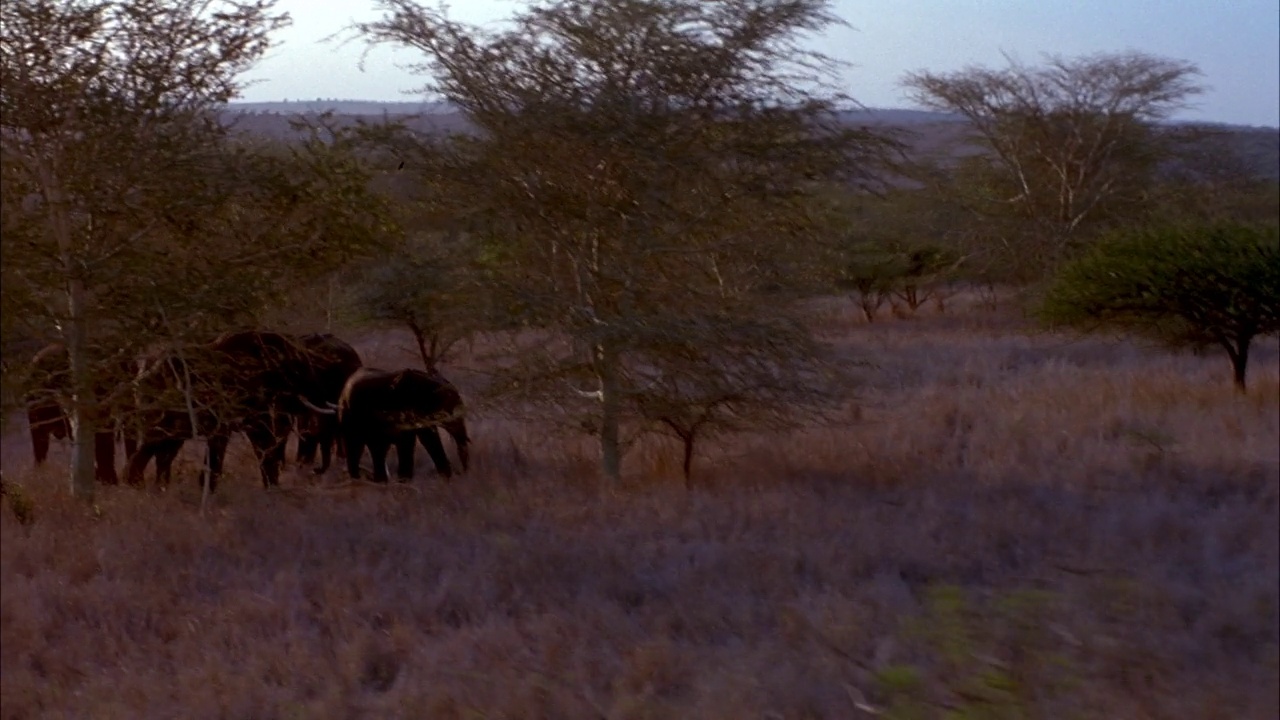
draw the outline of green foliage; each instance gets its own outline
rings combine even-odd
[[[883,245],[868,241],[849,241],[841,247],[842,263],[836,267],[836,287],[843,290],[854,290],[864,293],[879,291],[887,293],[894,288],[898,280],[906,275],[907,267],[907,260],[904,254]]]
[[[1051,708],[1060,699],[1067,699],[1075,681],[1074,660],[1062,652],[1062,641],[1052,633],[1052,614],[1056,606],[1056,596],[1039,590],[1016,590],[984,599],[974,598],[961,587],[945,585],[929,588],[922,613],[907,623],[904,636],[918,664],[899,663],[881,668],[876,675],[878,694],[885,700],[885,716],[899,720],[934,717],[1004,720],[1031,718],[1033,709]]]
[[[836,247],[835,287],[840,290],[853,293],[854,299],[870,323],[875,321],[875,311],[891,296],[900,298],[913,312],[939,290],[938,285],[951,277],[960,263],[951,249],[934,245],[908,246],[898,241],[879,242],[857,239],[847,239]]]
[[[945,283],[956,277],[965,258],[954,238],[957,219],[944,199],[927,190],[899,190],[880,196],[835,192],[830,194],[822,210],[821,220],[828,229],[829,239],[825,242],[824,285],[848,292],[870,322],[874,322],[877,310],[891,298],[901,299],[913,311],[940,291]]]
[[[1123,232],[1100,242],[1093,252],[1064,268],[1047,291],[1039,312],[1043,321],[1091,330],[1110,328],[1137,332],[1173,345],[1202,346],[1214,343],[1223,347],[1232,360],[1237,386],[1243,389],[1250,343],[1255,336],[1280,333],[1280,235],[1275,227],[1223,222],[1201,225],[1182,224]]]
[[[36,518],[34,501],[21,485],[10,483],[4,483],[4,494],[7,498],[10,509],[14,516],[22,526],[29,527],[34,523]]]

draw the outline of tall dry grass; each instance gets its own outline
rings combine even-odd
[[[815,317],[859,367],[865,386],[849,427],[738,437],[707,450],[693,490],[683,488],[675,448],[652,440],[632,452],[626,487],[605,491],[595,483],[592,447],[478,410],[473,471],[445,485],[421,457],[416,482],[404,487],[337,486],[337,474],[318,482],[297,470],[282,492],[264,493],[243,439],[211,512],[200,518],[193,472],[200,448],[187,448],[169,493],[106,488],[93,509],[66,498],[58,464],[35,471],[20,433],[4,439],[6,476],[34,506],[26,525],[7,509],[0,518],[0,708],[4,718],[793,718],[944,717],[1274,718],[1280,710],[1280,508],[1280,372],[1274,340],[1258,348],[1249,395],[1234,395],[1224,358],[1172,354],[1138,345],[1031,333],[1016,317],[950,304],[948,314],[861,324],[847,303],[816,304]],[[385,334],[357,338],[370,365],[413,365],[404,342]],[[451,370],[464,387],[480,377],[463,362]]]

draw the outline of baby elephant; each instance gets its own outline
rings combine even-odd
[[[336,407],[328,410],[337,414],[340,433],[345,443],[348,470],[352,478],[359,479],[359,465],[364,449],[368,447],[373,462],[375,482],[390,482],[385,464],[388,451],[393,443],[397,449],[398,461],[397,477],[402,480],[412,479],[414,449],[419,439],[426,448],[440,474],[446,479],[452,476],[452,468],[437,430],[440,425],[453,437],[463,472],[467,469],[469,457],[464,404],[457,388],[439,375],[414,369],[388,371],[365,367],[358,370],[348,378]]]

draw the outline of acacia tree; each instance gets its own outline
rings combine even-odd
[[[0,44],[0,134],[4,179],[4,285],[28,312],[17,318],[6,302],[6,320],[34,336],[64,342],[70,357],[69,387],[63,399],[73,430],[71,489],[79,497],[93,497],[92,438],[104,407],[129,390],[121,385],[97,394],[94,357],[116,360],[134,357],[150,344],[208,338],[230,325],[248,323],[281,285],[340,261],[367,233],[352,239],[338,233],[371,224],[359,170],[323,143],[307,142],[283,150],[235,137],[223,118],[224,104],[238,92],[236,78],[268,48],[270,34],[289,20],[271,12],[275,0],[140,0],[135,2],[34,0],[3,5]]]
[[[434,373],[457,344],[481,327],[481,316],[476,307],[478,301],[473,296],[474,283],[468,278],[470,244],[455,234],[451,238],[428,235],[411,238],[396,248],[390,258],[377,261],[367,269],[355,293],[358,310],[368,318],[397,324],[410,331],[425,369]]]
[[[1090,330],[1119,328],[1151,336],[1174,345],[1219,345],[1230,358],[1236,388],[1244,393],[1250,346],[1257,336],[1280,333],[1280,235],[1276,227],[1220,222],[1151,228],[1124,233],[1067,266],[1048,291],[1040,311],[1044,319]]]
[[[961,114],[972,126],[970,142],[986,152],[968,158],[951,174],[948,190],[986,217],[1015,220],[1005,232],[1017,238],[1010,245],[1017,274],[1023,279],[1061,263],[1087,226],[1129,216],[1147,201],[1148,191],[1160,162],[1175,153],[1174,132],[1156,125],[1186,105],[1187,99],[1203,90],[1193,79],[1200,73],[1193,64],[1137,52],[1126,52],[1069,58],[1049,56],[1041,67],[1031,67],[1010,59],[1007,69],[973,67],[953,73],[913,72],[902,80],[912,99],[925,107]]]
[[[639,401],[651,388],[657,358],[677,362],[672,348],[717,341],[703,333],[711,318],[753,318],[782,303],[796,264],[813,254],[818,226],[808,211],[814,188],[830,182],[858,183],[880,168],[887,142],[868,132],[840,125],[835,116],[837,96],[824,87],[802,86],[799,77],[827,78],[833,62],[797,46],[799,37],[837,22],[825,0],[563,0],[534,4],[495,32],[469,27],[408,0],[382,0],[383,19],[355,26],[371,42],[409,46],[427,57],[416,69],[432,77],[424,91],[441,95],[464,114],[472,132],[439,138],[429,159],[435,210],[468,225],[486,260],[485,291],[500,299],[507,316],[530,327],[498,387],[549,402],[579,417],[599,436],[604,476],[620,477],[624,418],[639,418]],[[718,379],[715,365],[689,366],[685,381]],[[772,354],[780,376],[788,376],[786,356]]]
[[[674,332],[645,328],[659,336],[658,352],[644,352],[637,378],[641,386],[631,399],[650,431],[671,436],[682,443],[682,470],[687,485],[693,480],[692,466],[698,441],[724,434],[763,427],[774,433],[817,421],[829,426],[837,422],[852,380],[833,359],[830,347],[816,341],[804,326],[785,316],[770,317],[759,314],[752,318],[704,315]]]
[[[955,216],[952,208],[935,195],[924,189],[900,189],[877,196],[844,194],[831,199],[825,214],[831,231],[825,275],[826,285],[848,293],[868,322],[874,322],[878,311],[885,302],[901,300],[913,313],[932,297],[941,307],[948,293],[943,286],[966,260],[952,234],[963,221]]]

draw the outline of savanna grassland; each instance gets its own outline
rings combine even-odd
[[[244,439],[234,439],[229,476],[204,516],[194,478],[201,447],[188,443],[169,492],[104,487],[91,508],[65,495],[65,446],[34,471],[24,425],[13,423],[4,439],[4,475],[12,490],[0,522],[0,682],[4,718],[859,718],[1275,718],[1280,711],[1280,507],[1280,352],[1273,338],[1255,347],[1248,395],[1232,392],[1226,357],[1037,332],[1008,305],[992,311],[970,296],[918,315],[865,324],[847,299],[814,303],[813,320],[859,369],[859,401],[840,427],[731,437],[701,453],[690,490],[680,476],[678,448],[653,439],[628,454],[624,487],[602,490],[594,445],[475,408],[473,469],[446,486],[421,454],[415,482],[387,487],[345,483],[336,469],[318,481],[291,463],[282,491],[265,493]],[[407,336],[373,331],[343,333],[373,366],[414,366]],[[465,355],[445,372],[467,392],[481,377]]]

